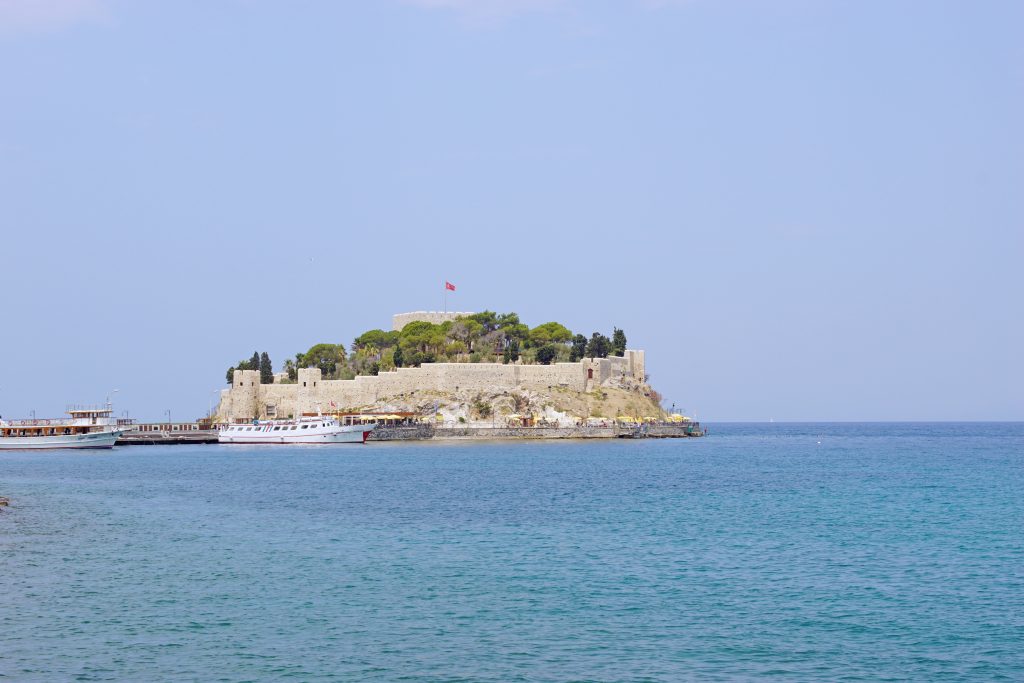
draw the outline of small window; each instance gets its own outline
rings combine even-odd
[[[303,387],[306,387],[307,385],[307,384],[304,380],[303,382]]]
[[[294,425],[290,427],[290,430],[295,430],[298,428]]]
[[[302,426],[301,424],[301,429],[307,429],[308,427],[308,425],[304,424]]]
[[[281,429],[280,426],[275,426],[273,429],[273,431],[279,431]]]
[[[247,431],[252,431],[252,427],[248,427],[244,430]]]

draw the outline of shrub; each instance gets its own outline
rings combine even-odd
[[[558,356],[558,350],[553,344],[548,344],[541,347],[537,350],[536,357],[537,362],[544,365],[550,365],[553,360]]]

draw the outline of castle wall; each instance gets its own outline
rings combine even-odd
[[[393,315],[392,322],[392,329],[395,331],[401,331],[408,323],[416,321],[424,321],[437,324],[454,319],[461,316],[468,316],[474,314],[470,312],[449,312],[427,311],[418,311],[414,312],[402,313]]]
[[[258,371],[236,371],[234,383],[229,391],[223,392],[218,415],[231,420],[267,417],[267,406],[274,406],[278,418],[307,412],[361,409],[386,399],[400,398],[413,392],[434,391],[441,393],[529,390],[542,392],[559,387],[581,392],[609,383],[637,385],[643,382],[643,352],[627,351],[627,356],[548,365],[527,365],[488,363],[435,363],[416,368],[401,368],[375,376],[359,376],[351,380],[324,380],[318,368],[299,368],[297,383],[260,385]],[[587,380],[590,368],[594,371],[592,380]]]

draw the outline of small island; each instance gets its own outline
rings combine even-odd
[[[514,313],[414,312],[393,315],[392,330],[374,329],[358,335],[348,348],[339,343],[319,343],[285,361],[280,372],[275,373],[267,353],[258,353],[228,369],[226,377],[230,387],[222,391],[215,419],[226,424],[321,413],[332,413],[347,421],[381,418],[380,438],[429,438],[440,428],[449,436],[520,436],[522,428],[537,436],[616,436],[646,434],[661,436],[700,435],[699,427],[683,416],[669,414],[660,406],[662,396],[649,385],[643,350],[628,349],[625,331],[614,327],[610,333],[575,334],[557,321],[529,327]]]

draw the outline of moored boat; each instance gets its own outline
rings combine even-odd
[[[41,419],[0,420],[0,450],[91,449],[112,447],[123,432],[113,415],[112,407],[108,403],[106,407],[72,407],[67,410],[69,418]]]
[[[317,444],[364,443],[377,424],[342,425],[337,419],[323,416],[283,420],[255,421],[251,424],[241,424],[231,425],[218,432],[218,442],[232,444]]]

